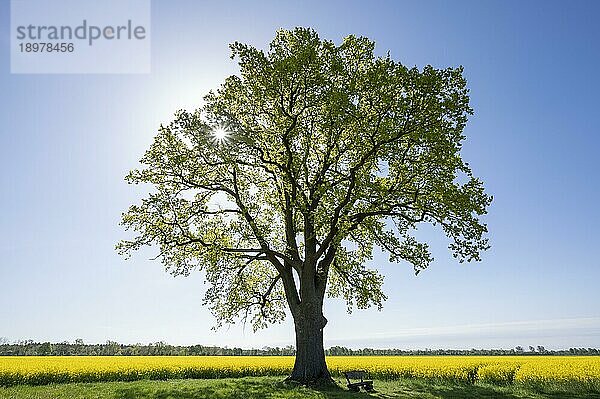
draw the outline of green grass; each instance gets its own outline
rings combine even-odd
[[[550,388],[544,391],[512,386],[506,387],[478,384],[474,385],[418,380],[375,381],[374,385],[377,392],[373,394],[353,393],[346,390],[342,381],[338,380],[339,387],[315,390],[283,383],[283,377],[247,377],[235,379],[150,381],[88,383],[53,384],[45,386],[17,386],[6,388],[0,388],[0,399],[169,399],[198,399],[202,398],[221,399],[334,399],[353,398],[360,399],[379,398],[383,399],[394,398],[427,399],[464,399],[494,398],[503,399],[530,399],[547,398],[600,399],[600,393],[573,390],[565,391],[558,388]]]

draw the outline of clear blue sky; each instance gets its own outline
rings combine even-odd
[[[312,26],[324,37],[339,41],[347,34],[365,35],[376,41],[379,55],[389,50],[394,58],[409,66],[464,66],[475,114],[467,126],[464,156],[495,198],[488,219],[492,248],[479,264],[457,264],[446,249],[447,239],[433,229],[420,232],[431,240],[436,261],[416,278],[408,264],[389,265],[384,255],[374,260],[386,276],[385,285],[389,298],[382,313],[374,309],[347,315],[340,301],[326,303],[326,345],[415,348],[457,348],[543,345],[547,347],[600,346],[600,213],[597,203],[600,192],[598,149],[600,145],[600,54],[598,50],[600,2],[504,1],[317,2],[232,2],[156,1],[152,3],[152,73],[145,75],[11,75],[9,57],[9,1],[1,1],[0,14],[0,338],[60,341],[81,338],[90,343],[111,340],[131,343],[163,340],[175,344],[197,343],[249,347],[284,345],[293,343],[293,329],[290,321],[253,335],[250,327],[235,326],[212,332],[213,318],[200,302],[205,289],[201,274],[176,278],[164,273],[159,262],[148,260],[156,251],[146,251],[125,262],[114,251],[115,242],[127,236],[118,225],[120,213],[147,191],[126,185],[122,176],[135,167],[161,122],[168,122],[176,109],[197,107],[203,95],[237,69],[230,59],[227,44],[235,40],[265,47],[278,27]]]

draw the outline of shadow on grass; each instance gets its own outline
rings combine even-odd
[[[186,383],[168,383],[156,385],[149,384],[141,386],[125,386],[118,388],[114,391],[114,399],[198,399],[203,398],[226,399],[260,399],[264,398],[293,399],[367,399],[374,398],[387,399],[398,398],[421,399],[484,399],[488,398],[501,399],[600,399],[600,393],[594,392],[584,392],[556,391],[546,392],[538,390],[523,390],[490,386],[469,385],[411,380],[394,383],[376,383],[377,392],[370,394],[363,392],[355,393],[339,386],[316,389],[290,385],[279,381],[250,379],[241,378],[224,380],[195,380],[194,384]]]
[[[313,389],[287,384],[280,382],[253,380],[241,378],[228,380],[206,380],[192,386],[184,384],[163,385],[159,387],[143,386],[123,387],[115,390],[115,399],[198,399],[203,398],[226,399],[251,399],[274,398],[288,398],[292,399],[309,398],[319,399],[354,398],[366,397],[362,395],[353,393],[338,387],[331,387],[320,389]]]

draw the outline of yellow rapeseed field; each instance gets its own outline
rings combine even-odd
[[[278,356],[268,357],[187,356],[105,357],[85,357],[81,356],[63,357],[0,357],[0,386],[24,384],[36,385],[58,382],[128,381],[142,379],[194,378],[216,378],[289,374],[293,365],[293,357]],[[326,359],[333,376],[340,376],[342,371],[357,369],[367,370],[372,378],[390,380],[401,378],[423,378],[448,380],[465,383],[482,382],[496,384],[522,383],[527,384],[575,384],[582,387],[591,387],[596,389],[600,387],[600,357],[553,356],[524,356],[492,357],[487,356],[333,356]]]

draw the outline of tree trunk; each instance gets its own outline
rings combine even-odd
[[[302,303],[299,307],[298,311],[294,318],[296,338],[296,354],[294,368],[289,379],[303,384],[318,385],[331,384],[333,381],[328,370],[325,360],[325,354],[323,342],[323,329],[327,321],[322,313],[322,304],[310,303]]]

